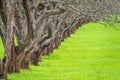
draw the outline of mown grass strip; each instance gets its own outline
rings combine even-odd
[[[32,66],[31,64],[31,69],[29,70],[21,70],[21,72],[20,74],[14,73],[16,74],[9,74],[8,78],[10,79],[19,80],[120,80],[120,56],[120,39],[119,34],[120,36],[120,31],[117,31],[110,27],[104,27],[103,25],[94,23],[90,23],[85,25],[84,26],[79,28],[75,33],[76,34],[72,34],[70,38],[68,38],[63,42],[62,43],[60,47],[59,45],[59,49],[55,50],[54,51],[50,56],[45,56],[43,57],[43,61],[40,63],[38,64],[41,66]],[[0,52],[2,53],[3,49],[0,48]]]

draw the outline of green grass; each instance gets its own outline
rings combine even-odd
[[[120,80],[120,31],[117,31],[110,27],[105,27],[102,25],[101,24],[89,23],[78,29],[75,33],[76,34],[72,34],[70,38],[66,39],[61,45],[58,50],[54,50],[54,52],[49,56],[44,56],[42,61],[39,66],[36,67],[31,65],[31,69],[29,70],[21,70],[21,73],[19,74],[9,74],[8,78],[10,79],[19,80]]]
[[[4,49],[1,38],[0,39],[0,58],[2,59],[4,51]]]

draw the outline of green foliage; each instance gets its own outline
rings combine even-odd
[[[120,59],[119,61],[120,55],[120,39],[119,34],[120,36],[120,31],[117,31],[110,27],[105,27],[102,25],[100,24],[91,23],[84,25],[85,26],[79,28],[75,33],[76,34],[72,34],[70,38],[66,39],[65,42],[62,43],[58,50],[54,50],[54,52],[49,56],[44,56],[43,58],[43,62],[39,63],[41,65],[39,66],[32,66],[31,64],[31,69],[29,70],[21,70],[21,72],[20,74],[14,73],[16,74],[9,74],[8,78],[10,79],[19,80],[120,80]]]

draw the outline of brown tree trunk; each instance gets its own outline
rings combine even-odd
[[[20,57],[16,51],[14,51],[11,56],[12,57],[10,61],[10,64],[8,69],[8,73],[14,73],[15,72],[16,73],[20,73],[21,65],[20,67],[21,63],[22,57],[20,59]]]
[[[41,53],[43,56],[47,55],[47,46]]]
[[[3,71],[1,75],[0,74],[0,79],[6,79],[7,78],[7,74],[10,63],[10,61],[12,57],[11,56],[14,49],[14,35],[13,31],[14,19],[14,14],[16,3],[15,1],[12,7],[11,7],[8,0],[4,0],[4,1],[5,2],[1,1],[2,5],[5,4],[4,9],[6,9],[6,13],[7,13],[6,17],[7,21],[5,21],[5,24],[4,22],[6,28],[5,33],[5,39],[6,37],[5,44],[4,57],[2,61],[3,69]],[[2,6],[1,8],[3,8]]]
[[[13,39],[13,32],[8,32],[7,36],[8,40],[6,40],[5,52],[3,53],[5,53],[4,57],[2,61],[3,67],[3,72],[0,77],[1,78],[7,78],[7,74],[10,63],[10,61],[12,57],[11,57],[13,50],[14,46]],[[10,34],[10,35],[9,36],[9,34]]]
[[[8,70],[9,73],[11,73],[15,72],[16,65],[15,67],[16,60],[16,56],[17,56],[15,52],[16,51],[13,51],[11,57],[12,55],[11,61],[10,59],[10,64]]]
[[[29,57],[28,53],[26,53],[23,58],[22,62],[21,63],[21,68],[24,69],[29,69],[30,68],[29,65]]]
[[[30,63],[36,66],[38,65],[39,60],[39,56],[37,55],[37,51],[36,53],[33,53],[30,58]]]

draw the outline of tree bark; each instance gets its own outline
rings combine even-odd
[[[29,64],[29,54],[28,56],[29,52],[28,50],[27,54],[26,52],[22,60],[21,64],[21,68],[24,69],[30,69]]]
[[[6,8],[7,18],[7,22],[6,19],[3,18],[3,21],[6,26],[6,31],[5,29],[6,36],[5,37],[6,39],[5,44],[4,57],[2,62],[3,64],[3,72],[0,76],[0,78],[5,79],[3,78],[7,78],[7,74],[10,63],[10,61],[12,57],[11,57],[14,47],[14,35],[13,31],[14,21],[14,13],[16,4],[16,0],[11,8],[10,4],[8,0],[3,0],[6,2],[4,4],[6,5],[5,10]],[[3,16],[5,15],[0,15]]]

